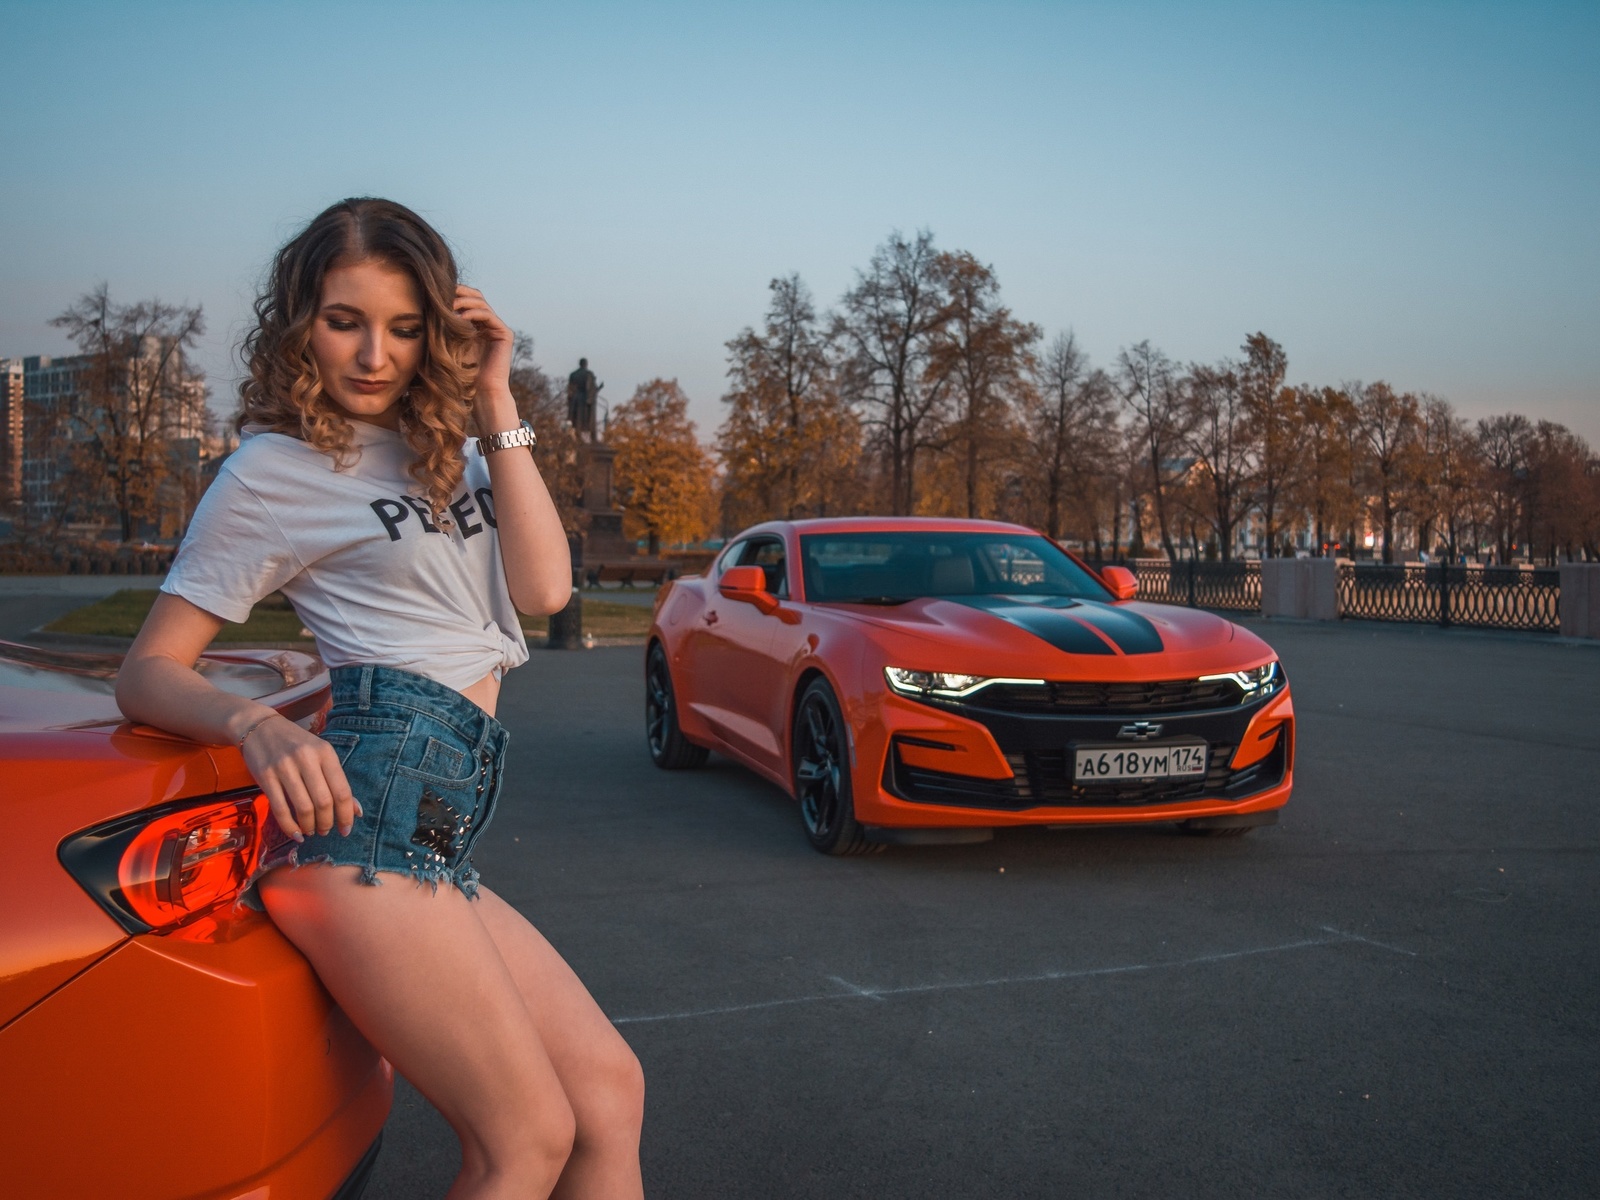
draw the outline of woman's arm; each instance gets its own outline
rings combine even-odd
[[[557,511],[530,453],[520,447],[491,452],[487,457],[494,499],[494,512],[510,596],[515,607],[525,615],[540,616],[560,611],[570,602],[572,586],[571,561],[567,538]],[[454,311],[474,323],[483,337],[474,412],[480,431],[486,434],[514,429],[520,421],[509,385],[513,333],[487,304],[480,291],[463,286],[458,288]]]
[[[272,811],[285,833],[299,841],[303,834],[328,832],[336,825],[347,834],[359,809],[332,746],[264,704],[219,690],[192,669],[223,624],[222,619],[177,596],[161,592],[125,658],[116,682],[116,700],[125,717],[211,745],[240,744],[248,771],[268,797]]]

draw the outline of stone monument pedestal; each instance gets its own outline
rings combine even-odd
[[[616,451],[604,443],[580,443],[579,453],[582,466],[582,505],[588,517],[587,529],[582,536],[568,539],[573,566],[573,594],[567,608],[549,617],[547,649],[583,649],[581,586],[587,569],[619,564],[635,557],[635,544],[623,533],[623,513],[615,504],[613,467]]]
[[[583,507],[590,518],[583,540],[583,565],[590,568],[635,557],[635,544],[623,534],[623,512],[616,507],[613,471],[616,450],[600,441],[583,446],[580,451],[583,458]]]

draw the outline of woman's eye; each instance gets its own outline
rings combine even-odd
[[[398,328],[393,331],[396,337],[412,340],[422,337],[423,330],[418,326],[417,328]]]
[[[328,318],[327,322],[328,328],[338,331],[348,331],[356,329],[355,323],[350,321],[336,318]]]

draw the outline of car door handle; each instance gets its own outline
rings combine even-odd
[[[703,622],[709,626],[716,624],[718,620],[718,615],[715,610],[709,610],[703,616]]]

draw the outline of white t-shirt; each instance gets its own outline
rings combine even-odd
[[[198,507],[162,589],[230,622],[243,622],[256,602],[280,588],[316,640],[319,655],[329,667],[370,664],[406,669],[458,690],[528,660],[527,646],[510,599],[495,521],[488,467],[473,441],[467,444],[464,482],[450,509],[454,527],[440,531],[408,470],[414,455],[400,434],[363,422],[351,422],[357,461],[346,470],[335,470],[335,458],[294,437],[246,426],[240,448],[225,461]]]

